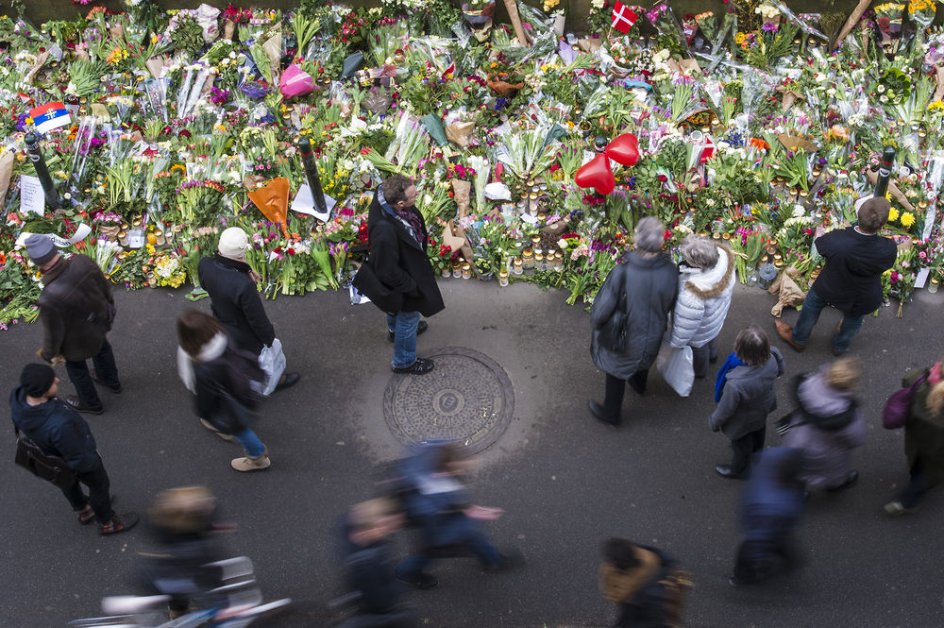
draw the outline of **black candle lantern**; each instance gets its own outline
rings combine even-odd
[[[315,207],[319,213],[324,214],[328,212],[324,194],[321,183],[319,173],[314,158],[312,147],[308,138],[303,138],[298,145],[301,153],[303,165],[307,181],[311,191]]]

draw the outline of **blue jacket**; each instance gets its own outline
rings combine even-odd
[[[70,468],[79,474],[91,472],[101,465],[101,461],[94,438],[88,425],[79,413],[62,400],[55,398],[36,406],[31,406],[26,403],[26,394],[22,387],[17,387],[10,396],[11,417],[15,426],[40,447],[46,454],[59,456],[65,459]]]
[[[799,480],[799,474],[802,468],[800,464],[796,464],[796,481],[784,480],[782,466],[788,457],[800,457],[800,452],[794,449],[778,447],[767,449],[760,453],[757,463],[752,466],[750,477],[744,492],[741,507],[741,523],[745,540],[763,543],[775,543],[782,539],[798,524],[803,508],[803,487]]]

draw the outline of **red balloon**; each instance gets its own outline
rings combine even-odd
[[[594,187],[599,195],[606,195],[613,191],[615,184],[615,179],[607,157],[605,152],[597,155],[590,161],[579,168],[575,176],[575,183],[582,188],[587,188]]]
[[[638,138],[633,134],[627,133],[619,136],[609,143],[606,149],[606,153],[611,159],[624,166],[633,166],[637,164],[639,159],[639,155]]]

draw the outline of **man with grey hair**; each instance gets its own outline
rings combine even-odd
[[[593,400],[589,400],[589,408],[594,417],[607,425],[618,426],[621,422],[621,408],[627,380],[638,394],[645,393],[648,370],[656,359],[667,326],[668,316],[674,305],[678,288],[678,270],[667,253],[662,251],[665,237],[665,226],[655,217],[644,217],[636,226],[632,250],[626,253],[619,265],[610,272],[594,301],[590,319],[593,327],[591,353],[594,364],[606,373],[605,399],[602,405]]]
[[[729,309],[735,282],[735,268],[733,255],[729,249],[703,237],[688,236],[681,244],[683,261],[680,266],[679,293],[674,312],[670,345],[676,348],[692,346],[695,377],[705,378],[709,363],[718,360],[714,342],[720,332]]]
[[[798,353],[803,351],[822,310],[827,306],[833,306],[842,312],[842,319],[836,327],[832,341],[832,355],[839,356],[847,352],[852,340],[861,327],[865,315],[877,309],[883,301],[881,275],[894,265],[898,250],[894,241],[877,235],[888,219],[891,204],[884,198],[871,198],[859,208],[857,225],[832,231],[814,240],[816,249],[826,260],[823,270],[808,292],[795,328],[780,319],[774,320],[777,335]]]

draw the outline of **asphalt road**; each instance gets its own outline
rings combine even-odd
[[[942,579],[944,492],[932,495],[916,514],[890,520],[880,508],[907,479],[901,435],[880,429],[880,406],[908,366],[929,364],[944,348],[941,305],[916,301],[896,320],[894,307],[868,319],[853,348],[866,364],[861,397],[870,423],[868,444],[854,454],[861,481],[845,494],[812,498],[800,536],[808,561],[799,571],[759,588],[732,589],[727,583],[737,542],[736,505],[742,484],[716,477],[712,466],[729,458],[728,441],[705,426],[713,405],[709,382],[697,382],[691,398],[678,399],[654,372],[645,398],[627,390],[623,429],[611,430],[589,418],[585,399],[603,396],[603,377],[590,362],[587,313],[563,303],[564,295],[521,285],[505,289],[472,281],[443,281],[447,306],[420,339],[420,355],[439,347],[469,347],[487,355],[503,366],[515,388],[515,418],[499,441],[483,453],[474,488],[479,503],[506,508],[507,514],[489,527],[497,544],[518,546],[528,561],[518,572],[482,575],[471,560],[437,562],[439,589],[408,594],[427,626],[605,626],[615,612],[597,591],[598,546],[607,536],[620,535],[664,548],[694,573],[696,585],[687,608],[689,625],[702,627],[893,626],[928,627],[944,625],[944,585]],[[266,303],[293,370],[303,373],[301,384],[266,401],[257,431],[270,448],[273,465],[267,473],[239,474],[228,467],[240,450],[217,439],[198,425],[175,367],[174,317],[187,303],[183,292],[117,292],[118,318],[111,336],[125,389],[121,396],[103,392],[106,414],[89,418],[122,509],[145,510],[151,497],[162,488],[197,483],[210,486],[239,530],[227,540],[234,554],[250,555],[267,598],[292,597],[298,604],[268,626],[326,626],[331,618],[324,604],[340,592],[334,551],[336,519],[349,505],[370,495],[377,464],[396,458],[401,449],[383,422],[382,403],[391,354],[380,313],[370,305],[351,306],[345,293],[326,293]],[[136,552],[147,541],[143,530],[106,539],[78,525],[59,491],[13,466],[13,436],[0,440],[0,501],[4,506],[0,626],[45,627],[99,614],[101,596],[129,592]],[[0,387],[8,392],[42,340],[40,325],[20,325],[0,335],[3,359]],[[753,321],[772,331],[772,296],[739,286],[721,341],[729,348],[738,329]],[[789,375],[814,368],[830,358],[828,338],[839,314],[826,311],[804,355],[784,348]],[[786,380],[777,386],[784,406]]]

